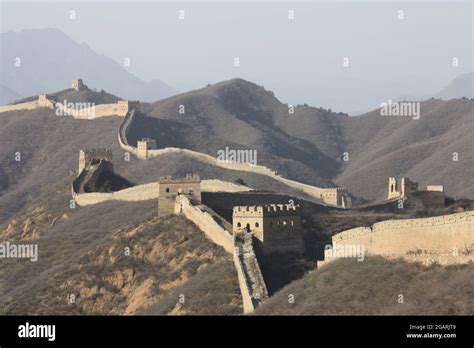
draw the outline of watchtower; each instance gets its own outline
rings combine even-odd
[[[71,88],[77,90],[75,91],[79,91],[83,89],[84,89],[84,85],[82,79],[76,79],[72,80]]]
[[[323,189],[323,193],[321,195],[323,202],[329,204],[337,206],[342,206],[344,207],[348,204],[344,203],[347,201],[343,198],[347,196],[347,189],[343,187],[338,187],[336,188],[327,188]]]
[[[112,163],[113,159],[113,155],[111,150],[107,149],[87,149],[85,150],[80,150],[79,159],[79,163],[78,174],[80,174],[84,169],[87,170],[89,169],[91,165],[95,165],[99,164],[101,160],[106,160],[110,162],[110,168],[113,172],[113,165]]]
[[[388,199],[400,197],[401,198],[410,198],[414,192],[418,191],[418,183],[412,181],[408,178],[402,177],[399,186],[396,177],[389,177],[388,192]]]
[[[276,252],[294,252],[300,254],[303,252],[303,248],[302,231],[300,215],[300,207],[288,204],[268,204],[270,205],[252,206],[237,206],[233,208],[233,235],[241,233],[252,233],[255,237],[257,241],[256,247],[264,254],[268,254]]]
[[[139,106],[139,101],[137,100],[133,101],[123,100],[118,100],[117,103],[118,107],[119,115],[125,116],[129,110],[135,109],[138,110]]]
[[[154,139],[146,138],[142,138],[142,140],[137,141],[137,154],[138,158],[145,159],[149,158],[148,157],[148,150],[152,150],[157,149],[157,145],[155,140]]]
[[[159,178],[159,192],[158,215],[163,216],[169,215],[174,213],[175,201],[177,196],[184,195],[193,200],[201,201],[201,181],[199,175],[195,174],[186,174],[186,177],[176,178],[169,176],[163,176]]]

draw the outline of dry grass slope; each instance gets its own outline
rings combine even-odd
[[[2,259],[3,266],[0,272],[0,306],[2,314],[134,314],[139,311],[160,314],[237,314],[242,312],[240,294],[231,258],[223,249],[211,243],[198,228],[182,217],[172,217],[168,219],[156,218],[156,202],[143,202],[132,204],[112,202],[88,208],[75,209],[65,213],[52,225],[54,207],[36,208],[28,215],[24,215],[25,220],[33,218],[33,223],[26,227],[22,216],[18,216],[18,224],[8,231],[8,226],[0,231],[1,240],[34,243],[38,243],[39,257],[37,262],[15,259]],[[74,305],[67,302],[69,294],[74,294],[76,298]],[[178,294],[185,295],[185,304],[178,304]],[[33,239],[30,233],[35,227],[37,231]],[[130,248],[130,256],[125,255],[125,248]]]
[[[470,315],[474,314],[474,264],[444,267],[436,264],[426,267],[416,263],[408,263],[402,260],[388,261],[380,257],[371,257],[362,262],[351,259],[341,259],[307,275],[282,289],[260,307],[255,314],[262,315]],[[289,304],[288,295],[293,293],[295,301]],[[403,303],[398,302],[400,293],[403,297]]]

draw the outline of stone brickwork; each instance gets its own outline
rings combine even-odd
[[[410,260],[428,263],[437,262],[443,264],[464,263],[474,259],[474,211],[421,219],[389,220],[377,223],[370,227],[361,227],[348,230],[337,234],[332,237],[332,249],[345,246],[363,246],[366,255],[379,255],[391,258],[401,257]],[[335,258],[326,258],[323,263],[319,262],[319,266]]]
[[[412,193],[418,190],[418,183],[412,181],[408,178],[402,177],[399,183],[395,177],[390,177],[388,187],[388,194],[387,199],[391,199],[399,197],[405,199],[411,197]]]
[[[244,232],[252,233],[256,239],[256,246],[264,254],[279,252],[283,253],[292,252],[300,254],[303,252],[303,246],[302,231],[299,206],[294,206],[286,204],[270,204],[272,205],[254,206],[238,206],[233,208],[233,229],[234,235]]]
[[[176,197],[182,195],[194,200],[201,201],[201,180],[197,174],[188,174],[184,177],[180,178],[176,178],[169,176],[163,176],[159,178],[160,187],[158,207],[158,212],[159,216],[164,216],[172,214],[175,212],[175,203]]]
[[[233,258],[235,267],[237,272],[239,285],[241,292],[243,303],[244,313],[251,313],[264,301],[269,298],[268,291],[253,246],[254,237],[251,234],[246,233],[240,234],[234,236],[235,249]]]
[[[151,150],[155,150],[157,149],[157,145],[155,140],[154,139],[146,138],[142,138],[142,140],[137,141],[137,157],[143,159],[147,159],[148,157],[148,152]]]
[[[77,91],[79,91],[85,89],[85,87],[83,83],[82,79],[74,79],[71,84],[71,88]]]
[[[198,226],[211,241],[216,244],[223,247],[227,252],[233,254],[234,265],[236,269],[244,308],[244,313],[250,313],[258,306],[269,297],[265,282],[253,247],[254,235],[247,233],[240,233],[232,235],[232,226],[226,221],[208,207],[201,204],[193,204],[186,195],[176,196],[175,207],[175,213],[182,214],[188,219]]]
[[[219,216],[207,206],[201,204],[193,205],[187,196],[181,195],[183,196],[177,196],[175,202],[175,214],[183,214],[188,219],[197,225],[206,235],[211,241],[218,245],[223,247],[228,253],[234,253],[234,240],[232,234],[232,226],[226,221]]]
[[[157,157],[171,153],[175,153],[187,155],[201,162],[226,169],[231,170],[255,173],[255,174],[264,175],[291,187],[302,191],[316,200],[321,202],[322,204],[333,205],[341,207],[350,207],[350,199],[345,188],[322,188],[302,183],[292,180],[284,178],[269,168],[259,165],[251,165],[247,163],[236,163],[223,161],[219,161],[214,157],[207,154],[187,149],[169,147],[155,150],[148,149],[146,158]],[[130,145],[127,139],[127,131],[133,121],[133,117],[127,115],[119,129],[118,137],[120,146],[125,150],[138,155],[137,148]]]
[[[117,103],[118,109],[120,113],[120,115],[126,115],[126,113],[130,110],[134,109],[138,111],[139,111],[139,101],[137,100],[133,101],[123,100],[118,100]]]
[[[351,205],[347,203],[348,201],[344,198],[347,197],[347,189],[345,188],[324,188],[322,194],[322,198],[325,203],[328,204],[337,206],[348,207]]]
[[[72,190],[74,199],[79,206],[91,205],[114,200],[131,202],[155,199],[159,199],[159,182],[152,182],[150,183],[138,185],[133,187],[109,193],[102,192],[86,193],[80,193],[76,190]],[[203,180],[201,183],[201,192],[239,192],[248,190],[248,188],[243,187],[231,183],[218,180]]]
[[[399,186],[396,177],[390,177],[388,185],[388,193],[387,200],[398,198],[407,201],[406,206],[411,208],[418,209],[425,207],[441,207],[445,206],[444,185],[428,185],[426,190],[418,190],[418,183],[412,181],[408,178],[401,178]]]
[[[114,116],[118,116],[123,117],[133,110],[139,109],[139,101],[134,101],[120,100],[116,103],[104,104],[100,104],[78,110],[69,108],[60,103],[57,103],[54,97],[50,95],[39,95],[37,100],[29,102],[14,104],[0,106],[0,113],[5,112],[12,111],[31,110],[44,107],[53,109],[57,108],[64,115],[68,115],[77,119],[87,119],[89,120],[103,117]],[[78,91],[88,88],[83,83],[81,79],[72,80],[72,88]]]

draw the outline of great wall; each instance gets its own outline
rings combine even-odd
[[[248,172],[267,176],[288,186],[304,192],[308,195],[325,204],[343,207],[350,206],[350,200],[347,195],[347,190],[344,188],[322,188],[302,183],[282,177],[272,170],[264,166],[245,163],[228,162],[220,161],[218,159],[207,154],[187,149],[170,147],[159,149],[147,149],[147,158],[158,157],[167,154],[173,153],[186,155],[204,163],[230,170]],[[138,151],[137,147],[131,146],[127,139],[128,131],[133,122],[135,114],[133,110],[126,115],[118,131],[118,140],[122,149],[138,156]]]
[[[274,171],[264,166],[245,163],[228,162],[220,161],[216,158],[204,153],[187,149],[170,147],[159,149],[144,149],[146,154],[145,158],[151,158],[173,153],[186,155],[204,163],[230,170],[248,172],[267,176],[288,186],[306,193],[307,195],[324,204],[345,207],[351,206],[350,199],[345,188],[338,187],[332,188],[323,188],[298,182],[281,176]],[[61,103],[57,103],[55,99],[51,96],[45,95],[40,95],[37,100],[23,103],[0,106],[0,113],[9,111],[30,110],[44,107],[52,109],[58,108],[66,114],[78,119],[91,120],[98,118],[115,116],[124,117],[124,119],[118,130],[118,141],[121,148],[130,153],[142,158],[137,147],[133,146],[128,142],[127,133],[134,120],[135,113],[139,106],[138,101],[126,101],[120,100],[113,104],[100,104],[94,106],[94,110],[88,109],[77,111],[73,109],[64,107]],[[72,88],[78,91],[85,88],[81,79],[72,81]]]
[[[69,108],[58,102],[51,96],[45,95],[39,95],[37,100],[16,104],[0,106],[0,113],[11,111],[31,110],[39,108],[44,108],[55,109],[63,115],[68,115],[74,118],[91,120],[103,117],[117,116],[122,117],[126,116],[128,112],[137,106],[133,102],[120,100],[116,103],[106,104],[100,104],[78,110],[73,108]]]
[[[370,227],[360,227],[341,232],[332,237],[332,247],[325,251],[325,260],[318,262],[318,268],[338,258],[334,253],[348,251],[349,253],[357,247],[363,246],[365,255],[379,255],[389,258],[396,258],[400,257],[412,261],[417,261],[427,264],[435,262],[442,264],[464,263],[474,260],[474,210],[462,213],[426,218],[398,220],[389,220],[376,223]],[[356,257],[353,255],[340,255],[340,257]]]
[[[135,186],[114,192],[98,192],[78,193],[72,186],[71,189],[72,195],[77,205],[82,206],[92,205],[108,201],[115,201],[134,202],[155,199],[159,198],[159,181]],[[218,180],[213,179],[211,180],[202,180],[202,188],[203,192],[239,192],[250,191],[252,188]]]
[[[214,179],[201,181],[198,177],[190,176],[182,179],[162,178],[158,181],[140,185],[113,192],[85,192],[84,185],[103,171],[113,170],[112,157],[107,153],[81,152],[78,176],[71,185],[72,196],[78,206],[85,206],[113,200],[129,202],[157,199],[159,207],[165,207],[159,214],[173,213],[181,214],[194,223],[213,242],[232,255],[242,297],[244,313],[250,313],[270,296],[257,259],[257,249],[269,252],[302,252],[301,227],[299,220],[299,211],[294,207],[280,205],[241,207],[234,208],[232,225],[200,201],[201,192],[248,192],[252,188]],[[325,251],[325,259],[317,262],[319,268],[340,257],[335,251],[339,249],[346,251],[355,246],[363,247],[364,255],[380,255],[387,258],[402,258],[427,264],[434,262],[443,264],[464,263],[474,260],[474,211],[421,219],[391,220],[376,223],[370,227],[359,227],[338,233],[332,237],[332,246]],[[350,207],[345,188],[321,188],[286,179],[267,167],[240,163],[222,162],[207,154],[181,148],[147,148],[151,143],[146,140],[136,147],[129,144],[127,135],[139,103],[120,101],[116,104],[103,104],[96,112],[95,117],[117,116],[125,117],[118,130],[118,141],[122,149],[142,158],[151,158],[170,153],[184,154],[206,163],[231,170],[250,172],[267,176],[291,187],[302,191],[324,204],[336,207]],[[389,178],[389,192],[386,202],[410,199],[420,193],[429,193],[428,202],[438,204],[444,195],[444,188],[439,185],[428,185],[426,191],[418,191],[417,184],[402,177],[399,188],[396,178]],[[0,106],[0,112],[24,110],[30,110],[41,107],[56,108],[54,99],[42,94],[37,100],[14,105]],[[82,85],[82,80],[73,80],[73,88],[79,90]],[[69,110],[62,110],[77,118],[82,119],[91,117],[82,117]]]
[[[231,224],[226,221],[206,206],[201,204],[193,205],[186,196],[181,196],[176,198],[175,213],[183,215],[201,229],[212,242],[222,247],[229,253],[233,255],[234,264],[238,276],[238,280],[243,302],[244,313],[250,313],[262,302],[269,297],[263,276],[253,246],[254,240],[253,235],[249,233],[235,233]]]

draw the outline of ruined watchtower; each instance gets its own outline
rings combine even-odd
[[[177,196],[184,195],[193,200],[201,201],[201,181],[199,175],[195,174],[188,174],[184,177],[180,178],[175,178],[171,176],[162,176],[159,180],[159,193],[158,216],[164,216],[169,215],[174,213],[175,201]]]
[[[395,198],[399,198],[398,197],[406,199],[411,197],[412,193],[418,190],[418,182],[413,182],[408,178],[402,177],[399,185],[395,177],[389,177],[388,194],[387,199]]]
[[[413,182],[406,178],[401,178],[400,184],[399,186],[395,177],[389,177],[388,199],[395,198],[399,198],[407,201],[407,206],[416,208],[427,207],[445,207],[445,202],[444,185],[427,185],[426,190],[420,190],[417,182]]]
[[[155,140],[154,139],[146,138],[142,138],[142,140],[137,141],[137,154],[138,158],[145,159],[149,158],[148,157],[148,151],[157,149],[157,145]]]
[[[125,100],[119,100],[117,101],[118,111],[118,115],[123,116],[125,116],[129,111],[133,109],[138,110],[139,108],[139,101],[137,100],[133,101]]]
[[[110,170],[113,171],[113,165],[112,163],[113,159],[113,155],[111,150],[107,149],[88,149],[84,150],[80,150],[79,159],[79,163],[78,173],[79,175],[83,169],[88,170],[91,165],[95,165],[99,164],[101,160],[107,160],[110,164]]]
[[[288,204],[269,204],[271,205],[253,206],[237,206],[233,208],[233,235],[241,233],[252,233],[255,237],[257,241],[256,247],[266,254],[277,252],[294,252],[300,254],[303,252],[302,230],[300,218],[300,207]]]
[[[76,90],[77,91],[83,90],[84,89],[84,85],[82,79],[75,79],[73,80],[72,81],[71,88]]]

